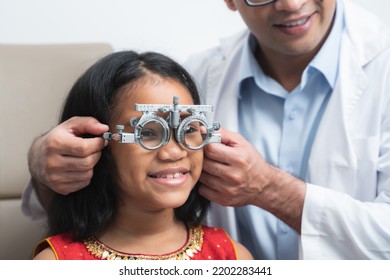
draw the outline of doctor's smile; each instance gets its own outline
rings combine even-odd
[[[294,36],[301,35],[305,35],[305,33],[309,30],[312,25],[312,16],[308,16],[297,20],[291,21],[281,24],[275,24],[274,26],[276,27],[283,32],[288,35],[296,35]]]

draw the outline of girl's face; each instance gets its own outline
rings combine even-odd
[[[168,208],[176,208],[184,204],[201,174],[203,158],[203,150],[188,150],[176,141],[172,129],[169,143],[156,150],[148,150],[137,144],[127,143],[110,142],[110,150],[118,171],[119,196],[126,206],[135,209],[144,209],[148,211],[156,211]],[[113,118],[110,129],[115,132],[115,124],[121,124],[125,125],[124,131],[134,133],[134,128],[130,125],[129,120],[134,117],[141,118],[142,112],[134,111],[134,104],[167,104],[172,105],[173,97],[178,95],[180,104],[193,104],[191,95],[180,83],[169,79],[145,77],[139,80],[134,86],[124,88],[118,94],[113,111]],[[167,115],[159,115],[165,119]]]

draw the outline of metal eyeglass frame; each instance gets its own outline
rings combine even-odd
[[[255,7],[268,5],[274,2],[276,2],[276,0],[270,0],[259,3],[249,0],[245,0],[245,2],[248,6]]]
[[[175,133],[175,138],[178,143],[191,150],[197,150],[210,143],[221,143],[221,134],[215,134],[212,132],[220,128],[220,123],[214,123],[209,127],[204,112],[211,112],[214,108],[210,105],[179,105],[179,98],[175,96],[173,99],[173,105],[155,104],[135,104],[134,107],[136,111],[141,111],[142,115],[141,118],[132,118],[130,121],[130,125],[134,127],[134,133],[123,133],[124,125],[116,125],[117,133],[105,132],[102,137],[107,140],[114,140],[120,143],[135,143],[148,150],[156,150],[162,146],[167,145],[170,139],[170,129],[173,129]],[[204,141],[198,146],[193,147],[186,144],[185,136],[187,125],[193,121],[197,121],[204,125],[206,131]],[[158,123],[163,130],[160,143],[157,145],[152,147],[145,145],[142,141],[142,129],[150,122]],[[154,112],[164,113],[168,112],[169,116],[165,120]],[[180,112],[188,112],[190,115],[180,120]]]

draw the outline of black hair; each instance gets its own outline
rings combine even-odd
[[[187,89],[193,100],[194,104],[200,104],[200,99],[196,85],[189,73],[180,65],[169,57],[155,52],[137,53],[133,51],[120,51],[105,56],[89,68],[76,82],[71,89],[64,104],[60,122],[64,122],[74,116],[92,116],[102,123],[108,124],[112,115],[112,110],[116,95],[125,86],[130,85],[144,76],[153,75],[174,80],[178,82]],[[94,174],[89,185],[81,190],[67,195],[55,194],[48,210],[49,235],[71,232],[74,240],[82,240],[93,235],[98,235],[110,225],[117,210],[119,200],[116,176],[116,168],[107,147],[102,150],[101,158],[94,168]],[[198,193],[198,182],[186,202],[180,207],[174,209],[175,217],[188,225],[199,224],[207,212],[210,202]]]

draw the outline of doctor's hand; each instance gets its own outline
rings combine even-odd
[[[108,126],[100,123],[96,119],[89,117],[74,117],[55,127],[47,133],[35,139],[28,153],[29,168],[34,186],[37,191],[39,196],[44,205],[43,194],[52,191],[65,195],[76,191],[88,185],[93,175],[93,168],[100,158],[102,149],[107,145],[107,141],[99,136],[109,130]],[[90,138],[82,138],[88,134],[98,136]]]
[[[201,183],[199,191],[201,195],[214,202],[226,206],[231,206],[238,207],[248,205],[254,205],[262,208],[272,213],[298,231],[300,231],[302,212],[306,187],[304,182],[288,173],[273,166],[264,160],[261,154],[247,141],[239,134],[224,129],[220,129],[221,137],[221,143],[215,143],[204,146],[204,152],[205,156],[203,170],[200,180]]]

